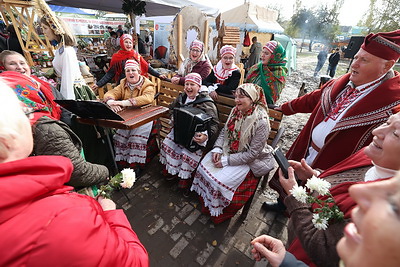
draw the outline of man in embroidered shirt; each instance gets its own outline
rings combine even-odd
[[[351,72],[344,75],[337,79],[329,81],[323,88],[314,91],[299,98],[283,104],[281,109],[285,115],[291,115],[297,113],[311,113],[309,120],[287,153],[287,158],[299,161],[303,158],[314,168],[327,169],[369,144],[372,140],[372,130],[384,122],[392,113],[392,108],[400,103],[400,73],[391,69],[400,56],[400,30],[386,33],[370,34],[366,37],[351,66]],[[278,180],[272,178],[270,185],[281,193]],[[267,204],[263,207],[268,209]]]

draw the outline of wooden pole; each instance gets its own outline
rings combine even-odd
[[[178,15],[177,22],[178,29],[177,30],[177,67],[179,68],[182,62],[183,62],[182,47],[182,39],[183,34],[182,29],[182,15]]]
[[[208,50],[209,34],[209,24],[207,20],[206,20],[204,24],[204,36],[203,40],[204,44],[204,53],[207,54]]]

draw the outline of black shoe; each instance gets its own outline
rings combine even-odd
[[[185,198],[189,198],[190,196],[190,194],[191,192],[189,188],[183,190],[183,195]]]
[[[275,212],[282,213],[286,211],[286,207],[283,203],[279,202],[264,202],[262,205],[262,209],[264,209],[266,211],[271,211]]]
[[[139,168],[135,168],[137,169],[134,169],[136,179],[140,178],[143,174],[143,169]]]

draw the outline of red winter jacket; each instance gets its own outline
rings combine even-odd
[[[90,197],[71,192],[72,188],[63,184],[69,180],[72,170],[72,165],[69,159],[59,156],[38,156],[0,164],[0,185],[2,196],[0,200],[0,251],[3,251],[0,261],[0,266],[148,266],[149,264],[147,252],[132,229],[122,210],[103,211],[97,201]]]

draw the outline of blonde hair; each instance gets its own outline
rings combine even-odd
[[[18,135],[24,124],[29,123],[29,122],[21,108],[21,103],[12,89],[0,78],[0,98],[4,101],[0,106],[0,162],[8,157],[9,151],[7,144],[9,140]]]
[[[77,44],[75,36],[72,31],[68,24],[64,21],[63,20],[56,17],[57,22],[63,27],[64,34],[58,34],[54,33],[57,38],[58,39],[55,41],[61,42],[63,39],[64,41],[65,46],[76,46]],[[45,16],[43,16],[40,20],[40,24],[43,24],[47,26],[51,29],[53,29],[53,26],[49,24],[49,23]]]
[[[19,55],[26,60],[24,56],[21,54],[15,51],[9,50],[5,50],[0,53],[0,66],[5,66],[5,62],[7,57],[11,55]]]

